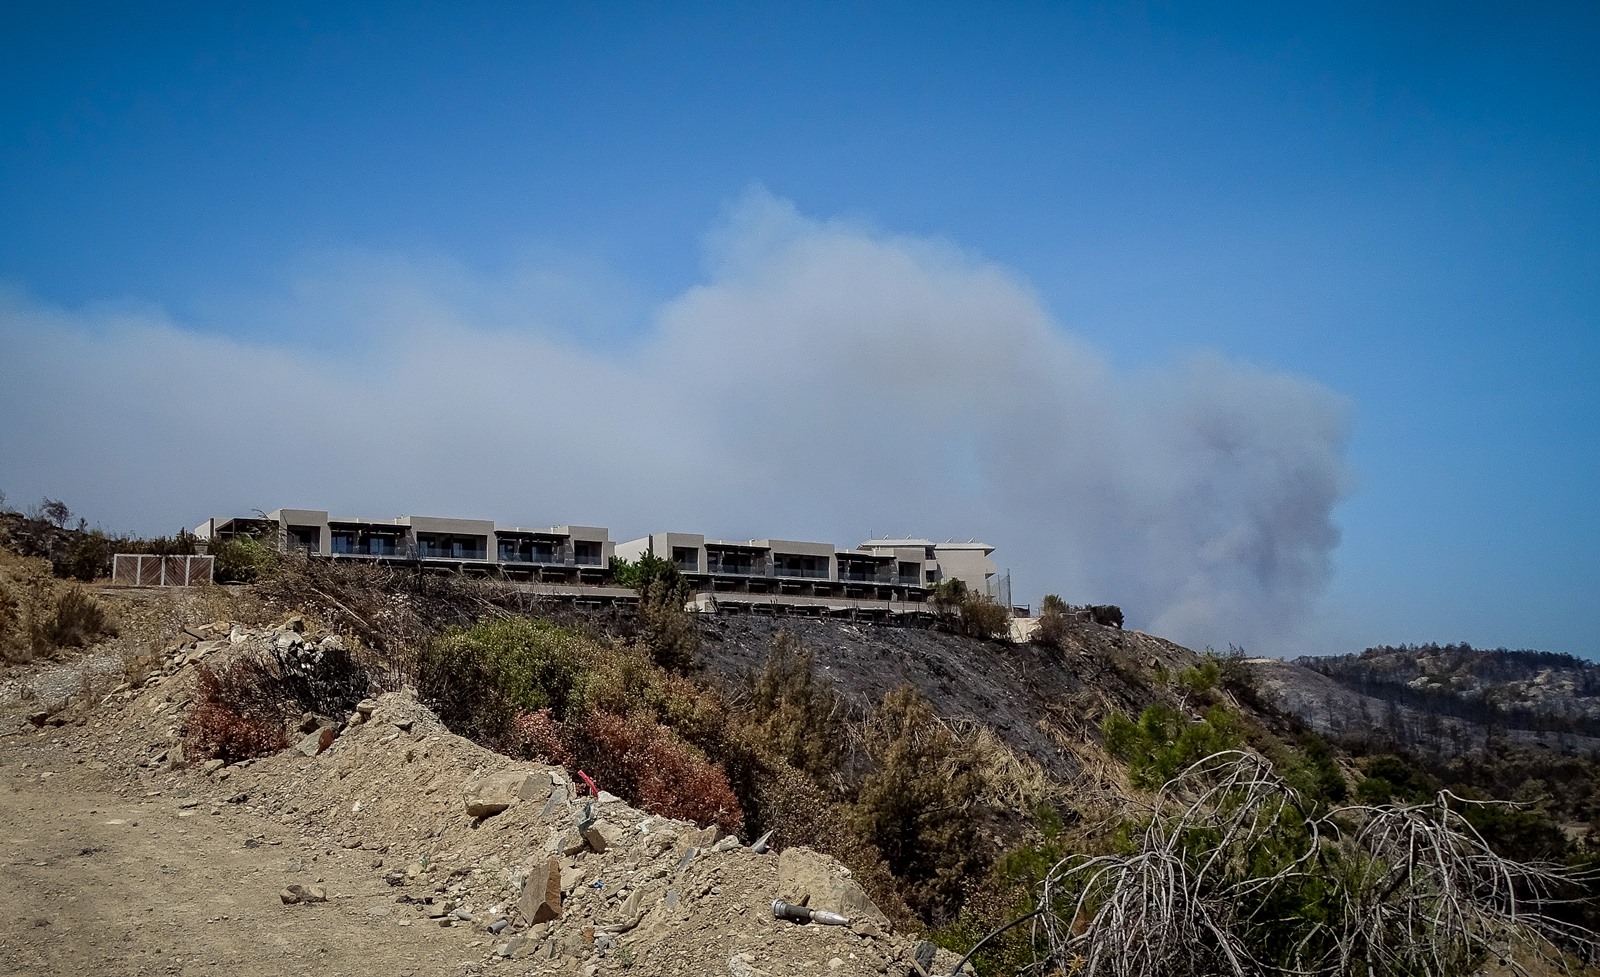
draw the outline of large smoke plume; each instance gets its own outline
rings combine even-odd
[[[1241,643],[1271,653],[1296,632],[1328,575],[1345,475],[1346,410],[1340,397],[1310,381],[1207,355],[1140,372],[1120,372],[1053,321],[1036,295],[1011,273],[946,244],[801,217],[784,201],[752,192],[712,235],[706,280],[656,309],[643,336],[607,345],[576,339],[531,272],[489,282],[436,263],[350,262],[269,308],[253,303],[195,325],[149,310],[51,308],[16,295],[0,298],[0,485],[14,501],[50,493],[112,528],[169,531],[209,515],[288,505],[367,515],[459,514],[541,525],[567,522],[609,525],[617,539],[662,529],[856,543],[872,533],[990,540],[1020,599],[1057,591],[1069,600],[1120,603],[1133,624],[1195,645]],[[295,327],[262,344],[226,337],[276,317]]]

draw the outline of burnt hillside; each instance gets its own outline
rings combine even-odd
[[[1169,679],[1202,662],[1196,653],[1159,637],[1082,622],[1072,624],[1064,651],[1040,645],[976,640],[931,629],[794,618],[727,616],[705,620],[699,662],[724,685],[736,688],[748,675],[759,670],[779,633],[785,633],[813,654],[816,667],[845,701],[861,712],[904,681],[919,691],[948,720],[976,720],[988,724],[1008,746],[1039,761],[1054,778],[1068,780],[1082,774],[1082,748],[1100,754],[1100,723],[1114,711],[1134,717],[1153,704],[1184,705]],[[1275,710],[1240,701],[1241,713],[1273,731],[1284,731],[1289,723]]]

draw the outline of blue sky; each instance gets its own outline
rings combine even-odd
[[[1600,61],[1600,12],[1592,6],[1194,5],[273,5],[8,5],[0,22],[0,334],[14,352],[0,392],[0,486],[14,502],[50,493],[111,528],[157,531],[264,504],[459,512],[512,521],[600,521],[622,534],[668,528],[851,541],[862,530],[984,536],[1014,557],[1019,597],[1055,590],[1127,604],[1132,620],[1195,643],[1236,641],[1274,654],[1352,650],[1377,641],[1464,640],[1600,655],[1600,524],[1592,488],[1600,479]],[[484,450],[526,483],[523,495],[413,462],[404,480],[367,480],[370,467],[339,456],[295,457],[296,438],[319,424],[408,444],[377,380],[409,364],[408,397],[447,417],[482,372],[426,374],[456,346],[500,357],[497,384],[563,367],[588,376],[559,400],[498,405],[509,439],[468,449],[448,424],[408,451],[481,468]],[[763,372],[856,410],[819,411],[806,426],[770,417],[772,450],[736,397],[690,398],[695,362],[674,358],[695,345],[757,397]],[[846,490],[807,481],[828,459],[827,444],[869,471],[883,457],[948,491],[906,491],[887,470]],[[703,467],[673,471],[663,498],[617,488],[668,439],[687,441]],[[234,371],[231,380],[129,375],[127,365],[159,348],[166,361]],[[150,490],[207,437],[214,466],[181,492]],[[940,382],[895,385],[875,356],[877,340]],[[570,491],[541,486],[555,442],[590,483]],[[158,406],[186,381],[209,390],[208,420]],[[776,490],[747,471],[725,496],[705,471],[759,459]],[[883,398],[899,398],[901,433],[870,430]],[[627,403],[681,420],[644,436]],[[253,364],[276,379],[273,397],[243,396]],[[70,381],[116,392],[91,404],[55,389]],[[965,362],[991,393],[949,393]],[[969,337],[1014,344],[1016,365]],[[261,428],[255,451],[220,430]],[[347,403],[327,391],[374,384]],[[879,327],[914,307],[924,318]]]

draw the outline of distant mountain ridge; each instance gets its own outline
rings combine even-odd
[[[1465,643],[1441,645],[1432,643],[1423,645],[1377,646],[1354,655],[1302,658],[1294,663],[1323,675],[1350,691],[1436,715],[1452,717],[1479,725],[1496,724],[1510,729],[1600,737],[1600,665],[1565,654],[1531,650],[1479,649]]]

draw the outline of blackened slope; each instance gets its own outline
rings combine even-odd
[[[1158,677],[1176,674],[1199,663],[1199,656],[1171,642],[1141,633],[1075,622],[1066,652],[1034,645],[974,640],[927,629],[807,619],[730,616],[706,620],[699,658],[709,673],[732,685],[761,668],[774,638],[783,631],[812,652],[819,677],[825,677],[845,700],[863,711],[904,681],[915,687],[947,719],[972,719],[986,723],[1012,748],[1039,761],[1054,778],[1066,780],[1080,773],[1078,758],[1059,744],[1064,740],[1099,747],[1099,723],[1114,710],[1136,716],[1149,705],[1172,701],[1173,692]],[[1246,709],[1256,721],[1273,719]]]

